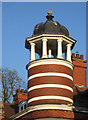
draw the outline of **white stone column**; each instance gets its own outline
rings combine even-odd
[[[67,45],[67,60],[71,62],[71,44],[67,44],[66,47]]]
[[[30,43],[31,45],[31,56],[30,61],[36,60],[35,59],[35,43]]]
[[[51,58],[51,50],[49,48],[49,58]]]
[[[42,54],[42,58],[47,58],[47,39],[42,39],[43,43],[43,44],[42,48],[43,46],[42,50],[43,48]]]
[[[58,51],[57,55],[57,58],[63,58],[62,55],[62,41],[64,40],[61,39],[59,39],[57,40],[58,44],[58,48],[57,53]]]

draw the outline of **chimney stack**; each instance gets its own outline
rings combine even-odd
[[[14,97],[14,103],[17,104],[24,100],[27,100],[28,98],[27,94],[27,90],[20,89],[22,90],[18,89],[17,88],[16,93],[13,97]]]
[[[77,53],[75,58],[75,53],[72,53],[72,62],[74,65],[73,78],[73,83],[78,85],[81,86],[82,86],[82,85],[86,87],[86,63],[87,61],[83,59],[83,55],[78,56],[80,55],[78,54]],[[79,80],[79,81],[78,82],[78,80]]]

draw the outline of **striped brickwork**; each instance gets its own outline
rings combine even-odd
[[[34,61],[26,67],[28,67],[28,102],[29,106],[44,104],[72,104],[73,102],[73,80],[72,76],[73,72],[73,66],[70,62],[62,60],[56,59],[44,59],[40,60]]]

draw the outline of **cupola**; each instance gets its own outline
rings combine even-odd
[[[33,35],[34,36],[42,34],[53,34],[64,35],[69,36],[69,33],[66,27],[62,25],[56,21],[53,21],[54,16],[52,15],[52,11],[48,11],[48,15],[46,16],[47,20],[47,21],[42,23],[38,23],[34,28]]]
[[[33,31],[33,35],[32,36],[27,38],[25,41],[25,47],[30,50],[31,50],[31,55],[30,59],[31,61],[35,60],[35,53],[38,53],[41,59],[42,58],[51,58],[53,55],[53,58],[58,58],[67,60],[71,62],[71,48],[72,50],[76,42],[77,41],[70,37],[69,38],[69,33],[66,27],[62,25],[58,22],[57,21],[53,21],[54,16],[52,15],[52,11],[48,11],[48,15],[45,17],[47,18],[46,22],[40,23],[35,26]],[[65,57],[64,59],[62,53],[65,53]]]

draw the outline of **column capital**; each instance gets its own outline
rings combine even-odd
[[[72,44],[68,44],[65,46],[70,46],[71,48]]]
[[[60,38],[56,41],[58,42],[62,42],[63,41],[62,38]]]
[[[34,45],[36,44],[32,42],[32,43],[29,44]]]
[[[47,39],[45,38],[43,38],[42,41],[47,41]]]

